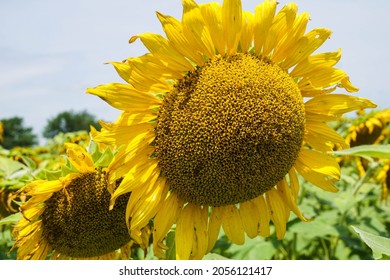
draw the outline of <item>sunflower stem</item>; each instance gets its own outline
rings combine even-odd
[[[359,179],[359,180],[355,185],[353,189],[352,196],[355,196],[363,185],[364,185],[364,183],[370,179],[375,170],[379,167],[381,163],[380,162],[370,161],[367,169],[363,177]]]

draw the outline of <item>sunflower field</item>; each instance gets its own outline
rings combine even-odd
[[[337,193],[325,192],[302,180],[298,203],[302,213],[311,221],[303,222],[293,214],[289,217],[286,234],[283,240],[278,240],[275,234],[275,230],[271,225],[271,235],[267,237],[246,238],[242,245],[233,244],[221,230],[214,247],[203,259],[253,259],[276,260],[305,259],[334,260],[389,259],[390,253],[390,206],[388,200],[388,194],[390,183],[390,109],[381,111],[359,112],[358,116],[345,118],[339,122],[331,123],[337,132],[345,137],[352,148],[334,153],[341,167],[341,179],[335,184],[339,190]],[[17,196],[19,190],[28,183],[37,179],[53,179],[59,177],[55,174],[63,172],[66,161],[66,143],[74,143],[88,149],[94,149],[87,131],[82,131],[73,133],[59,134],[44,146],[24,148],[18,147],[8,150],[1,148],[0,153],[0,202],[1,228],[0,259],[17,259],[14,231],[16,225],[22,216],[18,209],[29,197]],[[131,241],[129,259],[159,259],[153,254],[152,238],[149,234],[147,245],[141,246]],[[175,259],[175,229],[171,228],[165,241],[169,248],[166,252],[164,258]],[[99,152],[102,163],[111,157],[111,151]],[[115,258],[121,258],[121,254],[117,250]],[[46,258],[53,257],[50,252]],[[149,225],[153,228],[153,220]]]
[[[113,122],[99,121],[100,129],[90,125],[90,130],[57,135],[44,146],[25,148],[0,149],[0,223],[1,229],[0,258],[25,260],[30,259],[166,259],[170,260],[235,259],[290,260],[300,259],[331,260],[388,259],[390,254],[390,214],[388,202],[390,183],[390,109],[377,109],[375,101],[355,95],[359,91],[345,71],[336,67],[343,54],[340,49],[328,52],[316,52],[331,37],[332,31],[323,27],[307,30],[310,14],[298,11],[298,4],[288,3],[281,8],[276,0],[265,0],[257,5],[253,12],[243,10],[241,0],[228,0],[199,4],[194,0],[182,0],[182,20],[157,12],[157,18],[165,35],[147,32],[130,37],[129,44],[140,41],[147,50],[145,54],[110,63],[123,81],[97,85],[86,89],[86,93],[99,98],[121,112]],[[4,130],[0,125],[0,142]]]

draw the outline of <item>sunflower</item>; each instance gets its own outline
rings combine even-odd
[[[18,248],[17,259],[46,259],[50,254],[52,259],[111,259],[118,258],[129,259],[130,251],[132,242],[125,221],[125,211],[129,194],[118,200],[115,207],[109,212],[110,193],[107,188],[106,170],[97,164],[105,161],[106,152],[94,163],[92,156],[81,147],[72,143],[67,143],[68,166],[63,166],[63,175],[55,180],[37,180],[30,183],[20,190],[19,194],[30,197],[20,208],[23,217],[17,224],[14,231],[16,241],[14,247]],[[148,234],[145,226],[138,241],[141,245],[145,241]]]
[[[367,114],[361,113],[357,119],[348,129],[348,134],[346,137],[346,141],[353,147],[361,145],[380,144],[390,144],[390,109],[386,109],[379,111],[373,111]],[[386,159],[375,159],[382,162],[382,166],[374,176],[378,182],[378,183],[382,185],[381,200],[384,201],[387,199],[390,186],[390,161]],[[369,165],[368,160],[361,157],[354,157],[355,162],[360,176],[364,176]]]
[[[200,259],[213,248],[221,228],[234,244],[244,244],[245,233],[249,238],[270,236],[270,221],[274,223],[277,239],[283,239],[291,210],[301,219],[307,221],[296,205],[299,189],[298,173],[311,183],[327,191],[337,192],[334,182],[339,179],[340,171],[337,162],[328,153],[335,143],[346,148],[345,140],[329,127],[325,122],[337,120],[346,112],[377,106],[368,100],[340,93],[333,93],[338,87],[350,92],[358,91],[344,71],[334,67],[341,57],[341,51],[313,54],[331,35],[331,31],[324,28],[317,28],[305,33],[309,13],[297,14],[297,5],[290,2],[276,13],[277,1],[266,1],[259,4],[253,12],[242,11],[241,1],[225,0],[222,5],[215,2],[198,5],[194,0],[183,0],[183,15],[181,20],[156,12],[166,36],[146,32],[130,38],[130,43],[140,39],[149,52],[142,56],[111,63],[126,83],[111,83],[87,89],[87,93],[99,96],[114,107],[123,111],[114,123],[101,122],[102,128],[94,140],[121,148],[108,168],[110,184],[123,177],[122,181],[111,197],[111,208],[122,195],[131,192],[126,211],[126,218],[130,231],[136,234],[153,218],[153,254],[162,258],[167,247],[163,240],[174,224],[176,259]]]

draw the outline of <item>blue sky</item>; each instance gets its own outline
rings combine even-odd
[[[120,61],[126,58],[142,55],[146,50],[139,41],[129,45],[128,40],[132,35],[145,32],[163,33],[155,14],[155,10],[181,19],[181,0],[70,0],[64,1],[42,0],[0,0],[0,119],[16,116],[23,117],[26,125],[32,127],[37,135],[41,135],[43,129],[48,119],[65,110],[85,110],[106,121],[114,121],[119,112],[98,98],[85,93],[86,88],[109,82],[122,82],[112,67],[103,63],[110,61]],[[356,95],[372,99],[381,108],[390,108],[390,91],[387,84],[390,78],[390,43],[388,34],[390,1],[382,0],[371,2],[360,0],[297,0],[299,12],[308,11],[312,15],[308,30],[317,27],[327,27],[334,31],[332,36],[318,51],[334,51],[341,47],[343,54],[338,66],[349,74],[353,83],[361,89]],[[243,0],[243,9],[252,11],[261,0]],[[289,1],[280,0],[279,8]]]

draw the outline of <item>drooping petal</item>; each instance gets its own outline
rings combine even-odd
[[[244,230],[240,216],[238,210],[235,205],[226,205],[228,206],[224,206],[220,207],[221,212],[222,216],[221,223],[222,221],[222,227],[225,233],[230,240],[234,243],[240,245],[244,243],[245,239]],[[214,210],[216,209],[215,207]]]
[[[288,214],[287,216],[288,211],[279,192],[275,189],[273,188],[268,191],[267,191],[265,195],[267,200],[267,203],[269,207],[271,219],[275,225],[276,235],[279,240],[283,239],[284,236],[286,231],[286,225],[288,218]]]
[[[218,238],[221,226],[222,220],[222,214],[219,207],[214,207],[216,208],[212,208],[212,209],[209,220],[208,229],[208,246],[207,251],[211,251],[215,244]]]
[[[248,236],[248,237],[253,238],[257,236],[258,234],[258,230],[260,223],[260,216],[261,214],[258,206],[254,200],[248,200],[250,201],[241,202],[239,211],[243,226],[245,231]]]
[[[328,116],[332,119],[337,119],[341,117],[345,113],[360,109],[367,108],[374,108],[377,106],[373,102],[367,99],[348,95],[340,94],[331,94],[327,95],[322,95],[314,97],[305,103],[305,108],[306,114],[307,119],[311,119],[317,115],[321,115],[322,118],[323,116],[323,120],[329,120],[324,118]]]
[[[160,209],[157,213],[154,219],[153,244],[153,248],[155,255],[161,258],[165,257],[163,250],[169,249],[162,242],[169,230],[172,226],[177,220],[177,219],[180,214],[183,207],[183,201],[177,197],[176,193],[170,193],[169,195],[163,203]]]
[[[333,150],[335,144],[340,145],[344,150],[350,146],[346,142],[344,138],[343,138],[336,132],[325,123],[317,121],[310,120],[306,120],[304,140],[307,144],[320,151],[324,152]]]
[[[263,237],[267,237],[270,236],[270,224],[269,226],[270,220],[270,211],[266,202],[263,195],[261,195],[253,199],[253,200],[258,209],[260,216],[258,231],[258,235]]]
[[[208,207],[197,206],[192,204],[194,221],[194,239],[192,251],[191,259],[202,259],[204,255],[208,252]]]
[[[186,260],[190,259],[191,254],[193,246],[194,238],[194,218],[193,207],[198,207],[193,204],[187,204],[183,209],[179,215],[176,227],[175,245],[176,251],[176,260]]]
[[[337,192],[338,190],[334,185],[335,181],[339,180],[340,176],[340,168],[336,160],[329,155],[312,150],[305,149],[301,149],[301,150],[297,159],[295,165],[296,170],[308,181],[318,187],[327,191],[333,192]]]

